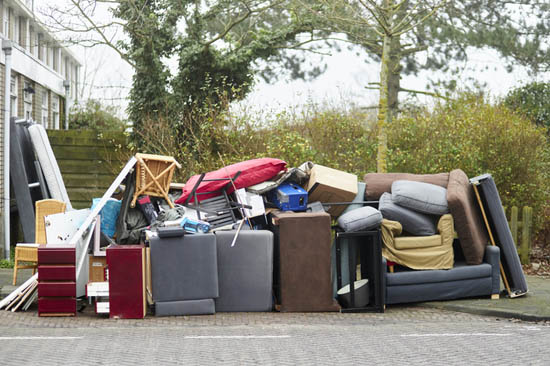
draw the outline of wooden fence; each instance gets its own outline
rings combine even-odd
[[[531,207],[526,206],[522,208],[521,219],[519,219],[519,210],[517,206],[512,206],[509,211],[507,207],[503,207],[506,214],[514,242],[516,244],[519,256],[522,264],[529,264],[529,256],[532,238],[532,229],[533,211]]]
[[[93,198],[102,196],[118,174],[121,168],[128,158],[126,137],[123,133],[70,130],[48,130],[48,136],[55,156],[61,171],[62,176],[73,207],[78,208],[90,207]]]

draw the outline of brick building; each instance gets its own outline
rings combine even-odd
[[[52,36],[44,26],[36,20],[34,12],[34,0],[0,0],[0,37],[2,41],[3,48],[11,44],[11,56],[10,103],[8,107],[10,116],[25,118],[31,118],[48,129],[59,129],[66,127],[66,120],[65,111],[78,96],[80,63],[72,53]],[[0,129],[0,195],[2,199],[0,203],[0,214],[2,218],[0,226],[0,243],[0,252],[5,246],[4,223],[6,196],[4,188],[4,145],[6,138],[4,121],[6,112],[5,103],[6,77],[5,73],[6,57],[6,50],[2,49],[0,53],[0,107],[2,111]]]

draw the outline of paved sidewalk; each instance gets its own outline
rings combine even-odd
[[[502,292],[500,300],[492,300],[488,298],[481,298],[431,302],[412,304],[397,305],[397,307],[413,307],[417,306],[461,312],[480,315],[486,315],[505,318],[514,318],[529,321],[550,321],[550,278],[546,277],[526,276],[529,289],[529,293],[519,298],[510,299]],[[14,290],[18,286],[11,286],[13,270],[9,269],[0,269],[0,299],[2,299]],[[31,276],[31,270],[20,270],[18,276],[18,285],[22,283]],[[391,305],[388,308],[395,306]]]
[[[466,299],[460,300],[429,302],[423,303],[420,305],[454,311],[458,311],[481,315],[488,315],[507,318],[515,318],[528,321],[550,321],[550,277],[526,276],[529,291],[525,296],[514,298],[508,298],[505,292],[501,292],[501,296],[499,300],[492,300],[488,298]]]

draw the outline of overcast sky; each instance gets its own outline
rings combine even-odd
[[[282,111],[290,106],[294,107],[309,103],[353,103],[359,106],[371,106],[376,104],[378,96],[377,91],[365,89],[369,82],[378,82],[380,65],[376,63],[368,64],[360,57],[343,47],[343,51],[324,58],[328,66],[326,72],[316,79],[309,82],[287,80],[283,79],[270,84],[258,80],[251,94],[241,104],[261,110]],[[82,97],[85,99],[89,97],[99,99],[108,104],[119,106],[123,116],[132,80],[132,68],[112,50],[101,46],[90,49],[74,46],[73,50],[83,64],[82,73]],[[535,80],[519,67],[512,74],[505,71],[503,63],[494,51],[475,51],[470,53],[470,58],[465,70],[461,75],[451,75],[457,79],[459,87],[472,85],[472,78],[485,85],[490,94],[495,97],[503,96],[512,88],[523,85]],[[426,90],[428,79],[449,78],[449,75],[438,74],[430,71],[416,76],[403,76],[402,85],[406,89]],[[46,6],[66,4],[66,0],[49,0]],[[433,100],[428,97],[411,99],[420,103],[429,103]],[[550,74],[538,76],[537,81],[550,81]],[[103,10],[104,17],[110,20],[110,12]],[[411,96],[401,93],[399,98],[406,98]],[[172,60],[173,65],[177,65],[177,60]],[[315,58],[313,62],[319,62]]]
[[[259,80],[250,94],[242,104],[261,110],[267,109],[277,112],[306,103],[328,103],[337,104],[341,102],[352,103],[359,106],[370,106],[376,104],[378,96],[377,91],[365,89],[369,82],[377,82],[379,78],[379,64],[375,63],[368,64],[354,53],[346,50],[324,58],[328,66],[324,74],[310,82],[283,79],[269,84]],[[80,58],[86,60],[82,71],[88,75],[83,79],[84,97],[90,96],[101,99],[108,104],[119,105],[123,110],[127,103],[127,96],[131,85],[132,69],[111,50],[98,48],[92,50],[78,51]],[[459,86],[472,84],[472,77],[480,83],[487,85],[487,91],[494,97],[501,97],[513,88],[535,80],[519,67],[512,74],[505,71],[503,63],[494,51],[477,51],[472,53],[467,69],[460,75],[452,75],[459,80]],[[402,86],[409,89],[426,90],[428,78],[441,77],[446,78],[444,74],[437,75],[431,72],[424,72],[417,76],[403,76]],[[429,103],[432,99],[426,96],[411,100],[421,103]],[[550,81],[549,74],[538,76],[537,81]],[[399,97],[406,98],[404,93]]]

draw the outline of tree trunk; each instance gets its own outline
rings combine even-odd
[[[398,95],[400,88],[400,82],[402,69],[401,60],[401,50],[400,37],[396,36],[391,38],[389,54],[387,82],[388,92],[388,113],[391,119],[395,118],[399,110]]]
[[[377,162],[377,172],[382,173],[387,173],[387,136],[386,127],[391,123],[392,115],[389,113],[388,108],[389,95],[388,80],[390,61],[390,53],[392,38],[390,34],[385,34],[384,38],[380,74],[380,91],[378,117],[377,125],[378,129],[378,139]]]

